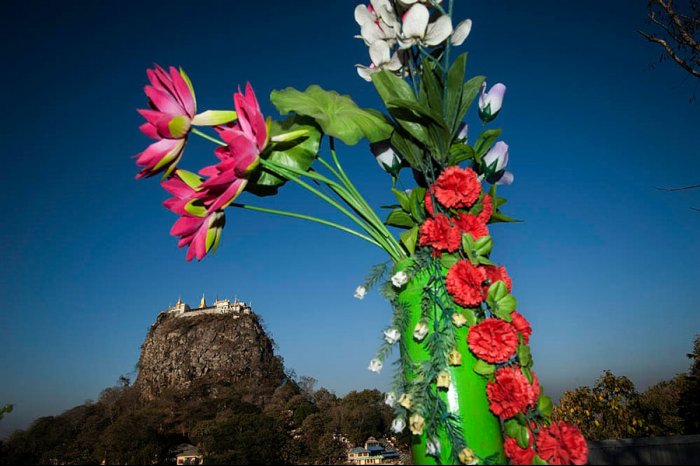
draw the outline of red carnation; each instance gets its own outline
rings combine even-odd
[[[491,363],[501,363],[506,361],[512,357],[516,350],[519,342],[516,328],[509,323],[499,319],[490,318],[483,321],[470,329],[467,339],[470,350],[479,358]]]
[[[451,267],[448,272],[446,278],[446,286],[448,291],[452,296],[455,302],[460,305],[466,307],[474,307],[480,305],[483,301],[482,288],[482,284],[486,277],[484,271],[480,268],[475,267],[470,261],[464,260],[460,260]]]
[[[485,224],[488,223],[493,213],[493,202],[491,197],[487,194],[485,194],[482,201],[483,205],[482,211],[478,214],[478,218]]]
[[[432,196],[430,190],[426,190],[425,196],[424,199],[424,205],[426,212],[431,216],[435,215],[434,214],[434,209],[432,200]]]
[[[507,419],[512,417],[519,413],[523,412],[534,403],[534,395],[533,388],[518,366],[514,367],[504,367],[498,370],[495,375],[495,381],[487,384],[487,394],[490,404],[490,408],[493,413],[503,419]]]
[[[507,436],[504,442],[504,450],[507,457],[511,460],[511,464],[518,465],[530,465],[533,463],[533,459],[536,453],[533,448],[534,439],[534,435],[530,432],[528,448],[523,449],[517,443],[516,439]]]
[[[528,344],[530,337],[532,333],[532,329],[529,322],[517,311],[511,312],[512,324],[520,334],[522,334],[525,344]]]
[[[462,213],[454,221],[454,222],[462,232],[471,234],[474,240],[476,240],[482,237],[490,235],[488,229],[485,223],[478,217],[467,213]]]
[[[467,208],[472,206],[477,200],[481,192],[481,185],[475,172],[469,168],[463,169],[457,166],[451,166],[443,171],[436,181],[435,186],[435,196],[442,205],[448,208]]]
[[[560,422],[556,422],[541,430],[537,439],[537,446],[539,456],[550,464],[555,465],[567,464],[582,465],[586,464],[588,453],[588,447],[585,439],[576,426]]]
[[[484,295],[484,299],[486,299],[490,285],[500,280],[504,282],[509,293],[512,291],[512,281],[507,272],[505,266],[482,266],[486,275],[488,282],[484,287],[483,291]]]
[[[436,217],[427,219],[420,227],[420,239],[419,244],[422,246],[431,246],[435,249],[440,250],[445,250],[449,252],[455,252],[461,245],[461,233],[458,227],[452,225],[448,217],[439,213]]]

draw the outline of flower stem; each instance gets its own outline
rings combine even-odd
[[[318,223],[338,229],[358,237],[375,245],[381,248],[381,245],[371,238],[363,234],[344,226],[325,220],[307,215],[298,213],[273,209],[260,207],[246,204],[234,203],[230,206],[249,210],[302,219]]]
[[[194,134],[203,138],[218,145],[222,146],[226,146],[227,144],[222,141],[215,138],[203,132],[196,128],[191,128],[190,131]]]

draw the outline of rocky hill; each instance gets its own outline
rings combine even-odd
[[[169,312],[163,312],[151,327],[143,344],[138,366],[138,375],[134,385],[144,400],[151,400],[168,391],[185,392],[196,382],[198,386],[206,386],[211,388],[209,395],[216,398],[218,387],[231,386],[249,395],[247,401],[257,404],[264,404],[285,379],[283,363],[274,355],[273,343],[263,329],[257,316],[251,312],[247,314],[209,314],[189,316],[178,316]]]

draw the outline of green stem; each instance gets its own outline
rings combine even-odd
[[[215,138],[203,132],[196,128],[191,128],[190,131],[194,134],[203,138],[218,145],[223,146],[227,146],[227,144],[222,141]]]
[[[279,210],[254,206],[246,204],[234,203],[230,206],[244,209],[278,215],[302,219],[318,223],[338,229],[358,237],[375,245],[381,248],[381,245],[371,238],[347,227],[325,220],[307,215],[303,214]]]

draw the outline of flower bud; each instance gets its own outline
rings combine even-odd
[[[415,435],[421,435],[425,426],[425,419],[419,414],[413,414],[409,419],[409,425],[411,432]]]
[[[391,146],[389,140],[387,140],[369,144],[372,153],[373,153],[378,164],[383,170],[389,173],[393,176],[397,176],[401,168],[401,160]]]
[[[495,84],[488,92],[485,92],[486,86],[485,81],[482,85],[481,93],[478,104],[480,118],[485,122],[490,122],[496,118],[501,109],[506,90],[506,86],[504,84],[500,83]]]
[[[403,407],[408,410],[410,410],[412,405],[412,399],[410,395],[403,393],[397,402]]]
[[[440,372],[437,376],[436,380],[436,384],[438,388],[449,388],[450,380],[450,375],[448,371],[445,370]]]
[[[355,291],[354,296],[356,298],[360,300],[362,300],[365,296],[367,292],[366,288],[363,286],[358,286]]]
[[[391,428],[392,432],[399,434],[400,433],[404,430],[406,426],[406,422],[404,418],[398,417],[392,421],[392,423]]]
[[[368,369],[373,372],[378,373],[380,372],[383,366],[383,363],[378,359],[376,358],[371,360]]]
[[[384,332],[384,337],[388,344],[392,345],[394,344],[400,339],[401,335],[398,329],[392,327]]]
[[[449,353],[448,360],[449,364],[454,366],[458,366],[462,364],[462,355],[457,349],[453,350]]]
[[[458,455],[458,458],[460,462],[466,465],[474,465],[478,464],[478,459],[473,451],[469,448],[465,448],[460,451]]]
[[[400,271],[391,277],[391,280],[394,287],[399,288],[406,284],[408,281],[408,276],[405,271]]]
[[[385,404],[392,408],[396,405],[397,400],[396,395],[394,392],[386,392],[384,400]]]
[[[452,315],[452,320],[453,324],[457,327],[461,327],[465,325],[467,322],[467,320],[462,313],[455,313],[453,314]]]
[[[422,341],[428,333],[429,329],[426,323],[422,321],[416,325],[416,326],[413,333],[414,338],[418,341]]]

